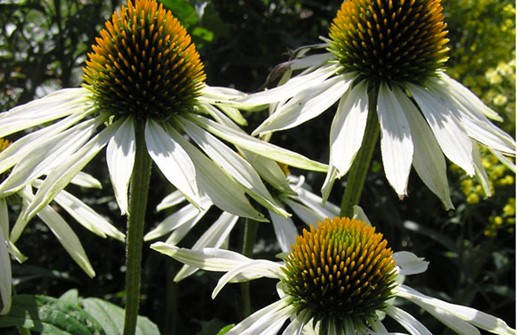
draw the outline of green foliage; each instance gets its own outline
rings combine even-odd
[[[122,333],[124,318],[124,310],[118,306],[104,300],[96,298],[80,298],[76,289],[65,292],[59,299],[41,295],[17,295],[13,297],[13,305],[9,314],[0,318],[0,328],[16,327],[29,330],[37,333],[57,335],[118,335]],[[147,317],[138,316],[136,335],[160,335],[158,328]]]

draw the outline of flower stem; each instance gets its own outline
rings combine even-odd
[[[377,104],[378,88],[374,88],[368,91],[368,114],[366,127],[362,143],[348,174],[346,186],[342,200],[340,216],[345,217],[353,217],[353,206],[358,205],[361,197],[367,175],[379,134],[380,128],[377,113]]]
[[[137,122],[135,124],[136,150],[135,163],[133,171],[130,189],[128,215],[128,220],[126,246],[126,305],[123,335],[131,335],[135,334],[139,306],[141,274],[141,263],[142,255],[143,235],[147,202],[151,171],[151,160],[147,152],[144,138],[145,122]]]
[[[248,257],[252,256],[254,246],[256,238],[258,227],[258,222],[248,219],[247,219],[245,223],[243,237],[243,241],[242,252],[244,256]],[[251,314],[251,299],[250,282],[242,282],[241,285],[241,308],[242,313],[241,317],[245,318]]]

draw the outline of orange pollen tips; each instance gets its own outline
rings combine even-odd
[[[448,43],[446,27],[441,0],[345,0],[342,5],[331,25],[330,32],[330,49],[338,58],[345,72],[356,72],[361,80],[366,80],[372,84],[399,82],[411,82],[420,84],[443,67],[448,58]]]
[[[154,0],[130,0],[127,6],[122,6],[118,13],[114,13],[111,19],[107,21],[88,56],[84,70],[83,85],[93,93],[94,99],[100,110],[115,116],[133,116],[139,119],[147,119],[166,120],[172,113],[192,109],[204,83],[205,77],[203,65],[191,39],[184,28],[174,16]]]
[[[321,322],[322,327],[326,329],[331,326],[340,328],[352,324],[362,328],[367,324],[369,318],[375,316],[376,311],[383,310],[387,300],[391,298],[396,279],[395,264],[392,253],[381,233],[376,233],[374,228],[359,220],[337,217],[319,222],[316,228],[312,225],[309,231],[305,230],[297,239],[285,261],[284,271],[285,277],[282,281],[287,294],[291,297],[298,313],[309,316],[316,322]]]

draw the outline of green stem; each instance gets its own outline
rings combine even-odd
[[[346,186],[342,200],[340,216],[353,217],[353,206],[359,204],[361,196],[376,144],[379,134],[379,125],[377,113],[377,103],[378,87],[368,91],[368,114],[366,127],[362,143],[348,174]]]
[[[243,255],[247,257],[251,257],[253,253],[253,249],[255,242],[258,229],[258,222],[248,219],[245,223],[243,237],[243,242],[242,251]],[[242,313],[241,317],[245,318],[251,314],[251,299],[250,282],[242,282],[241,285],[241,303],[242,307],[241,311]]]
[[[123,335],[131,335],[135,334],[139,306],[141,274],[141,268],[143,237],[149,185],[151,172],[151,160],[146,149],[144,134],[145,122],[141,122],[135,121],[136,150],[135,163],[132,175],[128,213],[128,221],[126,243],[126,305]]]

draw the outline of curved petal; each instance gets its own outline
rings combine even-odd
[[[399,196],[401,198],[407,195],[407,185],[413,159],[414,147],[409,124],[405,114],[413,111],[408,111],[403,107],[407,106],[409,101],[398,101],[405,95],[393,93],[401,89],[395,86],[392,92],[386,84],[381,84],[379,90],[377,108],[381,131],[381,151],[383,164],[386,176],[390,184]]]
[[[102,189],[102,185],[99,180],[98,180],[89,174],[83,172],[79,172],[76,176],[74,176],[70,182],[72,184],[83,187],[87,188],[91,188]]]
[[[429,126],[421,115],[420,111],[416,107],[407,97],[405,93],[399,90],[394,91],[398,100],[404,104],[404,108],[408,122],[410,127],[414,145],[413,164],[415,170],[421,179],[428,188],[441,199],[447,209],[454,208],[451,200],[447,176],[447,168],[445,159],[438,143]]]
[[[337,169],[337,178],[344,176],[350,168],[355,157],[361,146],[365,130],[368,113],[368,96],[366,84],[361,82],[350,90],[340,99],[338,107],[331,126],[330,135],[330,155],[329,164]]]
[[[316,117],[325,111],[335,103],[348,89],[351,84],[352,80],[342,75],[340,75],[326,80],[316,86],[312,86],[300,92],[286,103],[274,111],[272,115],[263,122],[253,133],[253,135],[266,133],[293,128],[307,121]]]
[[[426,327],[410,314],[399,308],[389,304],[385,310],[386,313],[401,325],[412,335],[433,335]]]
[[[472,154],[472,144],[466,132],[461,125],[459,120],[444,102],[422,87],[408,83],[407,87],[415,99],[429,125],[431,128],[443,152],[451,161],[459,166],[470,175],[474,175],[474,171]]]
[[[180,191],[175,191],[163,198],[161,202],[156,206],[156,211],[161,211],[168,208],[175,206],[182,202],[186,200],[185,198]]]
[[[188,118],[216,136],[233,144],[238,147],[240,147],[265,157],[288,165],[294,167],[314,171],[326,172],[327,166],[318,162],[309,159],[301,155],[250,136],[244,132],[219,124],[211,120],[198,115],[191,114]]]
[[[28,207],[24,214],[27,220],[31,218],[42,208],[50,203],[58,193],[62,191],[71,180],[87,165],[107,143],[117,129],[118,123],[114,123],[103,130],[77,151],[63,164],[55,168],[52,172],[48,174],[43,183],[35,195],[34,199]]]
[[[416,255],[411,252],[403,251],[393,253],[393,257],[396,263],[397,267],[399,267],[399,274],[404,275],[410,275],[422,273],[426,271],[428,267],[429,263],[422,258],[417,257]]]
[[[272,212],[269,212],[277,240],[281,248],[282,252],[289,252],[291,246],[295,243],[298,233],[292,219],[279,216]]]
[[[197,241],[192,248],[193,250],[197,250],[210,247],[213,248],[221,248],[222,245],[227,242],[228,238],[236,223],[239,217],[224,211],[220,216],[203,234]],[[174,282],[178,282],[194,273],[199,269],[185,264],[178,272],[174,278]]]
[[[107,145],[106,157],[110,178],[113,186],[115,197],[119,206],[122,215],[126,214],[128,209],[128,188],[133,170],[136,152],[136,143],[134,126],[132,118],[127,118],[120,126]]]
[[[272,335],[276,334],[286,320],[294,314],[294,309],[285,299],[281,299],[257,311],[242,321],[225,334],[228,335],[248,335],[265,334]]]
[[[515,335],[515,330],[510,327],[502,320],[493,316],[469,307],[453,304],[434,298],[425,295],[405,285],[401,285],[396,288],[396,295],[404,298],[417,304],[427,311],[432,311],[433,315],[442,316],[446,314],[456,317],[469,323],[477,327],[496,334],[507,335]],[[450,318],[446,321],[450,323]]]
[[[88,109],[88,98],[89,92],[83,88],[70,88],[56,91],[40,99],[35,100],[20,106],[15,107],[7,112],[0,113],[0,123],[2,126],[0,129],[0,138],[6,137],[7,135],[57,119],[77,112],[82,113]]]
[[[183,193],[188,200],[197,206],[201,206],[200,201],[196,178],[196,172],[195,167],[189,156],[185,151],[172,137],[168,135],[166,131],[154,121],[148,119],[145,129],[145,139],[149,154],[158,167],[169,181],[179,190]]]

